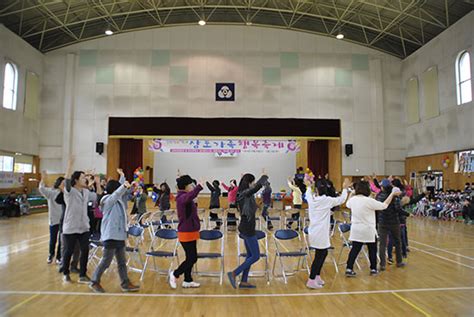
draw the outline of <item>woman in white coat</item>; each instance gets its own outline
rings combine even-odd
[[[328,188],[326,180],[319,180],[316,185],[316,193],[312,190],[313,184],[308,180],[305,181],[307,189],[305,195],[308,204],[310,223],[308,230],[309,236],[309,245],[316,250],[314,259],[312,264],[309,278],[306,285],[308,288],[315,289],[322,288],[325,284],[320,275],[321,270],[328,253],[328,249],[331,245],[330,240],[330,223],[331,209],[344,203],[347,198],[347,189],[351,183],[346,177],[343,184],[343,191],[340,197],[327,197],[327,192]]]
[[[353,266],[364,243],[368,246],[370,266],[370,274],[374,275],[378,274],[377,267],[377,249],[376,238],[377,234],[376,225],[376,211],[386,209],[389,205],[394,197],[399,196],[402,192],[392,192],[384,202],[380,202],[370,197],[370,186],[368,182],[364,181],[359,181],[355,187],[355,196],[349,199],[346,205],[351,211],[351,217],[352,221],[349,239],[352,243],[351,251],[348,258],[345,275],[349,277],[353,277],[357,275],[353,270]]]

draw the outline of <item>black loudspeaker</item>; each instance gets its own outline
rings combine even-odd
[[[346,144],[345,147],[345,152],[346,156],[351,156],[349,155],[353,154],[353,145],[351,144]]]
[[[96,145],[96,154],[97,152],[100,156],[104,151],[104,143],[102,142],[97,142]]]

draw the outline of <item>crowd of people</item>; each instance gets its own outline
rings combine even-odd
[[[426,197],[419,201],[412,209],[414,215],[422,217],[431,217],[432,219],[451,220],[457,220],[462,218],[465,224],[474,224],[474,207],[473,203],[474,195],[474,186],[467,182],[463,191],[459,190],[437,191],[430,197]]]
[[[73,162],[71,159],[65,176],[57,178],[52,187],[46,187],[44,180],[48,177],[44,171],[38,190],[48,201],[50,236],[48,263],[55,261],[60,267],[64,282],[71,283],[71,273],[79,273],[78,283],[88,284],[94,292],[105,293],[100,279],[115,257],[123,292],[138,291],[140,287],[132,284],[127,274],[126,243],[129,224],[128,203],[132,202],[131,214],[136,214],[138,219],[147,212],[148,190],[141,184],[127,181],[122,170],[118,168],[119,180],[106,180],[94,175],[80,171],[71,172]],[[367,177],[353,184],[348,179],[344,180],[342,192],[338,196],[332,182],[326,176],[315,179],[298,169],[296,175],[288,179],[288,185],[291,190],[292,202],[292,212],[286,224],[286,229],[301,229],[300,213],[303,203],[307,202],[309,221],[308,232],[309,246],[316,251],[306,286],[311,289],[320,289],[326,284],[321,277],[321,271],[331,245],[330,236],[334,210],[345,203],[351,211],[350,234],[351,248],[347,259],[345,276],[355,277],[354,265],[363,245],[367,245],[369,251],[370,275],[377,275],[393,262],[392,251],[395,247],[396,267],[405,267],[408,254],[407,206],[416,206],[415,211],[429,199],[456,199],[458,193],[438,194],[431,198],[430,190],[415,196],[407,182],[391,177],[379,181],[374,177]],[[243,174],[239,182],[233,178],[228,185],[215,179],[211,184],[205,180],[197,181],[189,175],[178,175],[176,182],[177,193],[175,198],[166,182],[154,186],[152,190],[156,195],[155,206],[159,208],[161,223],[167,223],[166,213],[171,207],[171,199],[175,199],[178,222],[177,231],[178,240],[185,253],[185,259],[168,277],[169,286],[176,290],[179,278],[184,275],[182,288],[199,288],[200,284],[194,281],[192,275],[193,267],[197,261],[197,242],[200,236],[201,222],[198,213],[197,198],[205,186],[210,190],[210,219],[215,221],[215,230],[220,230],[222,224],[215,210],[220,208],[220,199],[223,190],[227,191],[228,204],[231,211],[228,215],[229,230],[237,230],[246,247],[246,259],[242,264],[226,274],[233,288],[249,289],[257,287],[248,280],[251,266],[260,259],[259,243],[256,234],[257,205],[256,196],[259,191],[262,199],[262,215],[268,230],[273,230],[273,225],[268,211],[272,203],[272,191],[268,175],[264,170],[258,179],[252,174]],[[104,250],[103,255],[90,279],[87,273],[90,239],[101,240]],[[436,216],[443,213],[443,208]]]

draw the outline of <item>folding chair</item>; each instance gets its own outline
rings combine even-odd
[[[102,258],[103,257],[98,254],[103,252],[103,244],[100,237],[100,234],[92,234],[89,240],[89,252],[88,263],[90,263],[96,266],[97,266]]]
[[[309,254],[312,259],[311,252],[312,251],[316,251],[316,248],[310,246],[309,243],[309,229],[306,225],[303,230],[304,240]],[[331,257],[337,274],[339,271],[336,259],[334,255],[334,247],[332,246],[330,246],[328,250],[328,252],[331,256]]]
[[[212,222],[214,222],[217,227],[217,223],[220,223],[221,231],[224,224],[224,215],[223,217],[224,210],[221,208],[216,208],[214,209],[210,209],[209,212],[207,227],[205,228],[210,229],[211,229],[210,227]],[[217,214],[217,218],[211,218],[210,213],[214,213]]]
[[[267,212],[268,212],[268,216],[266,219],[262,219],[266,222],[265,223],[268,221],[271,221],[275,228],[279,228],[282,229],[283,222],[282,221],[283,219],[281,210],[278,210],[273,208],[269,208]],[[273,224],[276,220],[279,224],[279,226],[278,227]]]
[[[199,259],[213,259],[220,260],[220,272],[199,272],[197,268],[198,267],[197,262],[194,267],[195,271],[195,274],[205,276],[220,277],[220,283],[222,286],[224,271],[224,236],[222,232],[217,230],[202,230],[200,233],[200,238],[201,242],[206,241],[210,243],[212,241],[220,241],[219,252],[198,252],[197,257]]]
[[[301,228],[301,220],[302,220],[301,216],[301,209],[289,208],[284,210],[284,222],[285,226],[288,226],[291,222],[291,224],[296,223],[298,228]],[[300,214],[300,218],[299,216],[298,220],[294,220],[292,216],[297,213],[299,213]],[[289,206],[288,206],[286,207],[291,207]]]
[[[237,208],[229,208],[225,210],[224,215],[224,223],[223,225],[226,231],[228,229],[228,225],[229,221],[237,223],[236,224],[236,226],[238,226],[239,220],[239,218],[237,218],[237,212],[238,214]],[[229,216],[228,214],[230,213],[234,215],[233,216]]]
[[[179,258],[177,253],[178,241],[177,231],[172,229],[160,229],[156,231],[155,236],[150,245],[149,251],[146,254],[146,258],[141,275],[140,280],[143,280],[144,275],[146,271],[148,265],[149,257],[153,258],[154,266],[153,270],[159,274],[163,274],[170,275],[171,270],[174,258],[179,264]],[[170,259],[170,265],[168,270],[159,270],[156,264],[156,258],[163,258]],[[154,247],[157,242],[160,242],[160,245],[156,248]],[[167,248],[166,245],[170,245]]]
[[[261,247],[263,246],[263,252],[261,248],[260,257],[265,260],[265,271],[251,271],[248,276],[261,277],[267,277],[267,284],[270,284],[270,272],[268,260],[269,256],[268,249],[268,240],[267,236],[265,232],[260,230],[256,230],[257,241],[258,240]],[[247,256],[246,251],[241,251],[241,241],[243,241],[243,237],[240,233],[237,240],[237,257],[238,267],[241,263],[241,258],[246,258]]]
[[[129,255],[129,258],[127,262],[127,267],[132,271],[138,272],[142,272],[143,267],[144,265],[142,260],[140,247],[143,243],[144,239],[144,228],[136,225],[129,227],[128,232],[128,238],[127,242],[126,251]],[[133,261],[135,265],[140,264],[139,268],[138,266],[133,266]]]
[[[310,273],[309,266],[307,259],[307,254],[305,246],[301,246],[301,239],[299,234],[297,231],[289,229],[280,229],[275,232],[274,237],[273,235],[276,249],[275,253],[275,257],[272,270],[274,276],[281,276],[275,274],[276,261],[279,260],[282,270],[282,275],[286,285],[287,283],[287,275],[293,275],[300,271],[300,263],[302,259],[305,263],[308,274]],[[286,271],[283,261],[283,258],[298,258],[298,263],[296,269],[290,272]],[[297,248],[292,251],[290,251],[289,247],[285,247],[283,240],[284,241],[293,241],[296,239],[299,243],[299,248]],[[282,253],[281,248],[283,248],[288,251],[283,252]]]
[[[338,227],[339,232],[342,240],[342,246],[339,254],[337,260],[338,265],[340,265],[345,264],[339,262],[342,255],[343,250],[346,246],[350,251],[351,246],[352,248],[352,243],[349,241],[347,236],[345,235],[350,232],[351,228],[351,224],[349,223],[340,223]],[[355,262],[355,263],[360,271],[361,268],[357,260],[357,258]],[[364,249],[363,252],[365,252]]]
[[[164,216],[166,216],[166,220],[163,221],[162,216],[160,219],[160,228],[164,228],[167,226],[177,230],[177,228],[179,221],[177,218],[177,215],[176,210],[172,209],[164,211],[163,217]],[[161,211],[157,212],[161,214]]]

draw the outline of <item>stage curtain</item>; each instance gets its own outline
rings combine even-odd
[[[308,166],[313,172],[316,178],[320,175],[322,178],[328,171],[328,159],[329,155],[328,148],[328,140],[315,140],[308,142]]]
[[[134,170],[138,167],[142,167],[143,161],[143,140],[131,139],[120,139],[120,166],[124,171],[125,176],[128,181],[133,181],[133,174]]]

